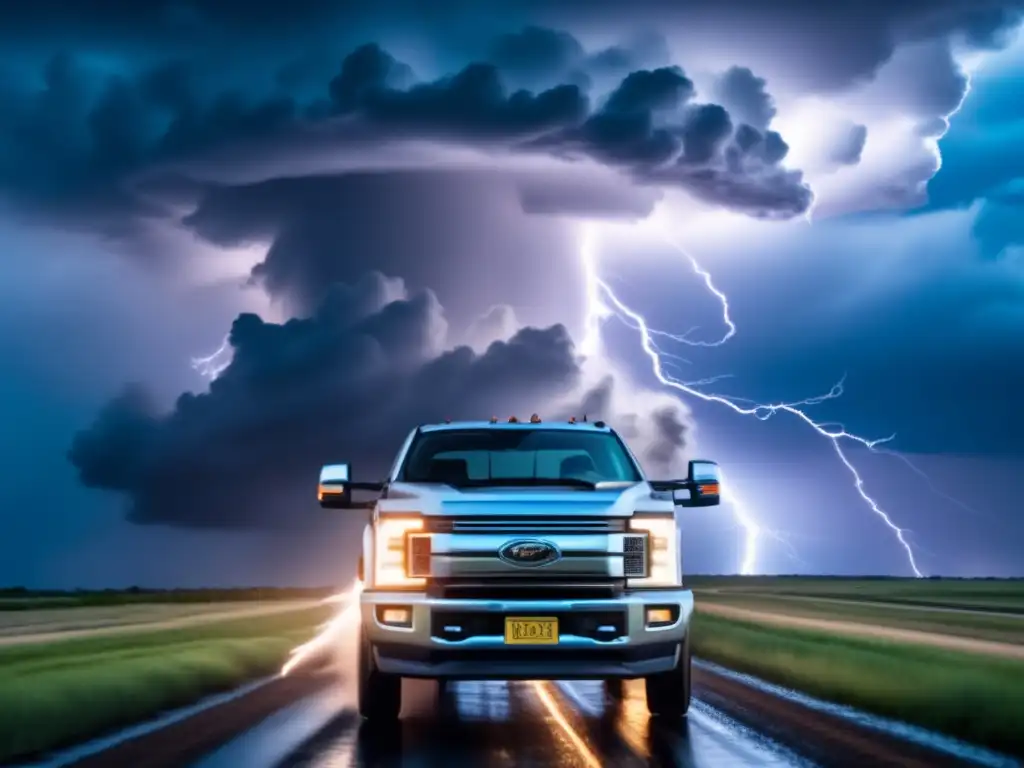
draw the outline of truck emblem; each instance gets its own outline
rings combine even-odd
[[[506,543],[498,551],[499,558],[509,564],[521,567],[535,567],[549,564],[561,559],[561,553],[555,545],[548,541],[532,540],[517,540]]]

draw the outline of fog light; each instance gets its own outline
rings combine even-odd
[[[383,606],[377,606],[377,617],[379,622],[384,625],[399,627],[410,627],[412,623],[412,616],[411,609],[407,607]]]
[[[646,609],[646,627],[655,627],[669,625],[675,622],[676,618],[676,610],[672,607],[654,607]]]

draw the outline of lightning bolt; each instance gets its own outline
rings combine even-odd
[[[727,296],[714,286],[711,276],[693,257],[671,241],[666,242],[685,255],[696,273],[703,278],[706,287],[721,303],[727,331],[717,342],[694,342],[688,335],[674,335],[651,329],[643,316],[622,302],[598,273],[595,261],[593,224],[584,224],[580,252],[588,300],[582,351],[588,355],[600,352],[600,330],[603,319],[614,316],[639,333],[642,349],[650,360],[652,371],[661,384],[705,402],[718,404],[738,414],[765,420],[779,413],[785,413],[800,420],[829,442],[842,464],[851,475],[856,492],[875,515],[890,529],[905,552],[909,565],[915,576],[924,577],[917,564],[914,551],[907,539],[908,531],[897,525],[879,503],[866,492],[862,477],[843,449],[843,441],[858,444],[872,450],[895,436],[872,440],[846,431],[842,426],[816,422],[801,409],[837,398],[843,393],[843,379],[825,394],[793,402],[759,403],[739,398],[709,393],[697,388],[705,382],[685,382],[665,372],[664,356],[654,339],[664,337],[693,346],[721,346],[735,334],[736,329],[730,317]],[[724,482],[725,500],[730,503],[739,524],[745,531],[745,544],[740,573],[751,574],[756,565],[758,539],[763,530],[754,517]]]
[[[191,367],[204,377],[212,381],[218,377],[231,364],[232,352],[229,337],[225,336],[220,345],[211,355],[191,358]]]

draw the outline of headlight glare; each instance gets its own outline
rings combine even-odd
[[[411,577],[410,537],[423,529],[423,519],[419,517],[382,515],[377,522],[375,534],[374,583],[375,588],[411,589],[425,586],[427,580],[423,577]]]

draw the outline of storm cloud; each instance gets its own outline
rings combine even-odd
[[[581,299],[573,288],[579,280],[572,233],[557,219],[523,214],[520,184],[539,185],[541,181],[483,172],[419,170],[271,179],[257,184],[210,188],[184,223],[194,234],[218,246],[233,247],[251,243],[267,243],[266,251],[252,272],[251,280],[301,314],[313,311],[333,282],[351,283],[369,269],[401,276],[411,289],[429,288],[437,293],[455,327],[462,329],[497,302],[511,304],[526,322],[549,324],[553,317],[543,309],[549,297],[562,296],[562,309],[579,310]],[[567,205],[572,196],[558,196],[540,201],[559,206]]]
[[[231,359],[204,393],[182,393],[170,411],[162,411],[141,385],[130,385],[100,410],[94,423],[75,437],[68,456],[85,486],[124,494],[129,504],[128,519],[136,523],[201,528],[304,527],[283,511],[300,494],[312,494],[316,467],[335,461],[351,461],[361,479],[376,479],[385,475],[402,440],[414,424],[551,410],[552,418],[586,414],[615,423],[648,471],[660,477],[684,472],[691,425],[686,407],[667,395],[641,392],[620,374],[609,373],[587,389],[581,359],[565,327],[516,327],[507,307],[496,307],[480,320],[478,352],[467,346],[445,348],[446,323],[441,305],[429,290],[410,294],[397,280],[372,272],[353,285],[335,284],[312,316],[276,324],[247,313],[235,319],[228,339]]]
[[[1019,0],[907,0],[897,3],[821,3],[814,0],[779,0],[769,4],[756,0],[637,0],[625,4],[616,0],[592,0],[586,4],[533,0],[497,0],[484,6],[467,0],[438,0],[426,6],[414,0],[336,3],[329,0],[306,0],[260,7],[237,1],[197,0],[188,4],[167,0],[126,5],[108,0],[41,0],[9,8],[0,40],[60,39],[64,29],[75,29],[79,36],[109,45],[220,49],[227,55],[245,43],[264,50],[285,39],[302,39],[308,48],[330,39],[382,28],[482,59],[489,53],[507,65],[522,64],[527,54],[545,60],[549,66],[572,66],[580,56],[579,46],[554,30],[582,28],[593,35],[620,36],[627,31],[641,38],[653,27],[693,48],[723,32],[749,53],[746,65],[757,69],[762,62],[750,62],[748,58],[766,59],[783,50],[778,64],[809,88],[835,89],[868,79],[900,44],[934,37],[957,36],[970,46],[986,48],[1001,44],[1022,8]],[[650,46],[618,45],[605,58],[619,62],[624,52],[650,51]],[[757,46],[758,38],[776,40],[776,46]]]
[[[366,44],[349,53],[319,98],[276,94],[254,98],[230,89],[204,96],[188,63],[167,62],[134,78],[118,75],[100,78],[66,55],[50,60],[44,90],[9,93],[7,115],[0,120],[0,135],[17,149],[0,162],[0,186],[34,207],[76,211],[78,223],[95,220],[94,209],[103,203],[127,216],[161,216],[160,194],[133,194],[127,180],[144,168],[176,162],[233,141],[273,140],[273,153],[299,152],[311,142],[310,130],[322,149],[383,145],[396,141],[427,140],[471,146],[491,152],[545,153],[560,161],[585,160],[615,168],[637,183],[679,188],[707,201],[757,216],[790,217],[806,211],[812,197],[799,172],[778,167],[786,154],[752,151],[756,146],[786,146],[772,131],[745,141],[723,107],[692,103],[694,86],[678,66],[632,71],[605,97],[596,102],[578,83],[561,83],[536,92],[507,88],[500,67],[491,63],[470,63],[454,73],[430,80],[416,80],[412,69],[376,44]],[[514,48],[497,58],[514,59]]]
[[[486,418],[495,412],[516,412],[565,396],[579,383],[580,369],[574,346],[564,327],[522,328],[506,341],[495,341],[479,354],[466,347],[441,351],[446,323],[436,298],[426,290],[383,305],[372,300],[391,291],[382,275],[374,275],[355,286],[336,285],[313,316],[274,325],[248,313],[235,319],[229,338],[234,358],[205,393],[182,395],[169,413],[160,413],[139,387],[131,387],[104,408],[93,425],[76,437],[69,456],[86,486],[120,492],[130,499],[129,519],[135,522],[218,528],[294,525],[274,494],[282,490],[311,492],[319,464],[348,459],[363,478],[375,479],[385,474],[405,434],[414,424],[452,418]]]
[[[716,98],[740,121],[760,130],[766,130],[777,112],[774,102],[766,87],[767,83],[765,79],[756,76],[748,67],[731,67],[720,79],[715,88]]]
[[[587,389],[573,406],[565,410],[563,415],[587,415],[591,420],[602,419],[614,425],[621,437],[628,442],[650,478],[668,479],[685,477],[686,463],[691,457],[692,437],[694,426],[690,412],[676,399],[664,394],[638,393],[633,386],[612,375],[605,375],[595,384]]]
[[[750,0],[733,2],[644,0],[629,6],[601,1],[580,8],[545,2],[490,4],[486,16],[463,0],[436,3],[417,16],[410,1],[338,4],[311,0],[257,11],[237,3],[196,2],[185,5],[162,0],[131,9],[103,1],[50,0],[13,9],[6,17],[0,40],[37,42],[0,81],[0,139],[11,149],[0,161],[0,191],[31,212],[123,237],[137,231],[131,220],[173,217],[177,210],[159,197],[138,195],[126,178],[145,168],[231,147],[242,165],[264,166],[266,151],[242,152],[239,141],[273,140],[273,154],[333,143],[358,150],[359,143],[429,138],[505,151],[546,148],[558,157],[609,163],[637,182],[682,189],[699,198],[757,216],[783,218],[803,214],[812,200],[805,177],[758,152],[745,151],[732,135],[744,124],[759,131],[766,146],[778,146],[767,129],[776,110],[769,88],[835,91],[865,85],[888,64],[891,84],[874,98],[893,99],[936,124],[958,103],[966,87],[949,54],[949,42],[973,48],[998,47],[1019,18],[1019,0],[917,0],[896,4],[824,4],[792,0],[766,5]],[[673,58],[692,49],[698,58],[710,42],[738,58],[712,91],[729,120],[708,121],[704,105],[692,104],[673,115],[657,104],[629,105],[608,93],[665,76]],[[412,47],[435,52],[430,66],[405,64],[384,42],[366,43],[375,28],[419,42]],[[906,199],[936,169],[921,161],[908,170]],[[82,44],[71,47],[57,30],[72,24]],[[238,67],[249,51],[259,52],[260,67]],[[41,68],[41,86],[23,75]],[[107,57],[91,55],[96,46],[111,52]],[[695,146],[706,159],[695,165]],[[303,39],[302,51],[287,41]]]

